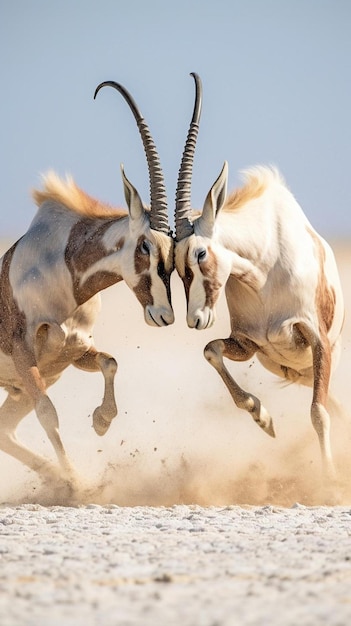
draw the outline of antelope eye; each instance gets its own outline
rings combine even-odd
[[[197,253],[197,257],[198,263],[206,259],[207,253],[206,249],[202,248],[203,249],[199,249]]]
[[[148,241],[144,240],[143,241],[141,244],[140,249],[142,253],[142,254],[147,255],[151,254],[150,253],[150,245]]]

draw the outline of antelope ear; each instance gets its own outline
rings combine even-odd
[[[129,181],[125,174],[123,165],[121,163],[121,170],[122,178],[124,189],[124,193],[130,216],[131,220],[140,220],[144,215],[145,211],[140,197],[138,192],[134,186]]]
[[[201,226],[201,230],[212,234],[213,227],[217,216],[223,205],[226,199],[227,191],[228,168],[228,164],[225,160],[222,170],[214,184],[212,186],[206,198],[204,205],[202,214],[198,221]]]

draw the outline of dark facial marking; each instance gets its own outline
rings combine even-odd
[[[139,281],[137,285],[133,290],[137,298],[143,307],[144,309],[148,305],[153,305],[153,298],[151,294],[151,278],[149,274],[142,274]]]
[[[166,272],[164,261],[160,260],[157,267],[157,272],[162,281],[166,287],[167,295],[169,302],[171,302],[170,280],[170,272]]]
[[[209,246],[208,250],[207,259],[199,264],[200,270],[204,277],[204,288],[206,295],[206,299],[205,304],[211,308],[213,307],[217,300],[221,286],[217,278],[217,261],[215,256],[213,252]]]
[[[189,296],[191,284],[194,278],[194,273],[186,263],[185,268],[185,273],[182,279],[184,286],[186,297],[187,303],[189,300]]]
[[[150,270],[150,256],[142,251],[142,245],[144,240],[144,236],[140,236],[137,243],[134,256],[134,262],[135,270],[136,274],[141,274],[145,271]]]

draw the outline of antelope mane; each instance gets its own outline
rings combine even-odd
[[[242,171],[241,173],[244,178],[244,185],[241,187],[234,190],[228,197],[223,208],[224,211],[234,211],[239,209],[247,203],[260,197],[271,184],[276,184],[285,185],[285,181],[275,166],[256,166]]]
[[[124,217],[128,213],[123,209],[114,207],[93,198],[77,186],[73,179],[70,175],[66,175],[65,179],[60,178],[54,171],[50,171],[42,176],[43,188],[40,190],[36,189],[32,190],[32,196],[38,207],[46,201],[57,202],[82,215],[89,217]]]

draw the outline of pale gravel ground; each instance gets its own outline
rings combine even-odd
[[[346,626],[351,622],[351,507],[307,507],[297,504],[288,509],[269,506],[259,507],[206,507],[180,505],[166,508],[87,505],[82,507],[46,507],[30,504],[15,506],[2,506],[0,510],[0,622],[2,626],[174,626],[282,626]]]

